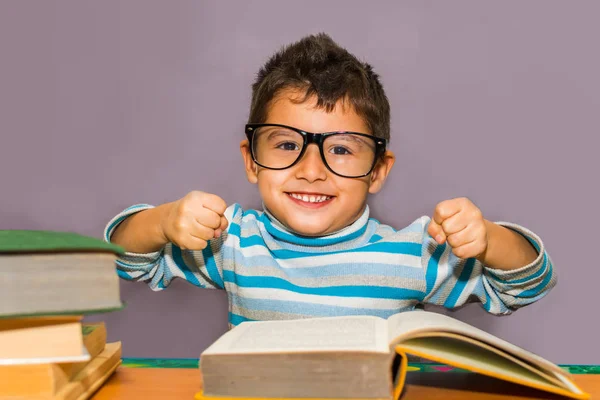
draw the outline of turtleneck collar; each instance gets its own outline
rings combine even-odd
[[[367,228],[367,223],[369,219],[369,209],[368,204],[358,219],[348,226],[328,235],[315,237],[309,236],[304,236],[293,231],[286,227],[271,214],[263,204],[264,213],[259,218],[268,233],[276,240],[289,243],[295,245],[310,247],[318,247],[327,246],[349,241],[357,238],[364,234]]]

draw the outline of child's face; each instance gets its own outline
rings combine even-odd
[[[317,144],[310,144],[299,162],[289,168],[281,170],[265,169],[255,164],[251,156],[248,141],[244,140],[241,144],[241,149],[248,179],[251,183],[257,183],[265,207],[282,223],[290,229],[302,235],[317,236],[333,233],[353,223],[365,209],[368,193],[375,193],[380,190],[394,162],[394,155],[388,151],[368,176],[360,178],[346,178],[334,174],[324,165]],[[311,98],[303,103],[295,103],[289,100],[302,98],[304,93],[288,90],[283,92],[271,103],[265,123],[281,124],[316,133],[343,131],[371,133],[363,120],[351,107],[343,106],[341,101],[331,113],[315,107],[317,99]],[[308,202],[301,200],[305,196],[329,196],[329,200],[322,202]]]

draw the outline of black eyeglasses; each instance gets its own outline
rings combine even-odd
[[[289,168],[299,162],[309,144],[317,144],[322,160],[327,169],[336,175],[348,178],[357,178],[369,175],[372,171],[379,157],[386,151],[386,140],[362,133],[350,132],[337,132],[315,133],[308,132],[289,126],[277,124],[247,124],[244,129],[250,145],[252,158],[256,164],[267,169],[280,170]]]

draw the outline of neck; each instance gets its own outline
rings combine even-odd
[[[354,222],[337,231],[323,235],[315,236],[309,236],[293,230],[282,223],[276,218],[273,215],[263,204],[264,213],[261,219],[267,232],[276,239],[297,245],[308,246],[326,246],[350,240],[360,236],[365,232],[369,218],[369,208],[366,204],[363,211]]]

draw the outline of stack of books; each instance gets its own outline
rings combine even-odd
[[[35,400],[49,399],[76,400],[87,399],[105,382],[121,363],[121,342],[106,343],[107,331],[104,322],[86,323],[82,320],[84,315],[118,310],[123,307],[120,299],[119,280],[115,267],[115,259],[123,250],[119,247],[98,239],[67,232],[0,230],[0,400],[30,399]]]

